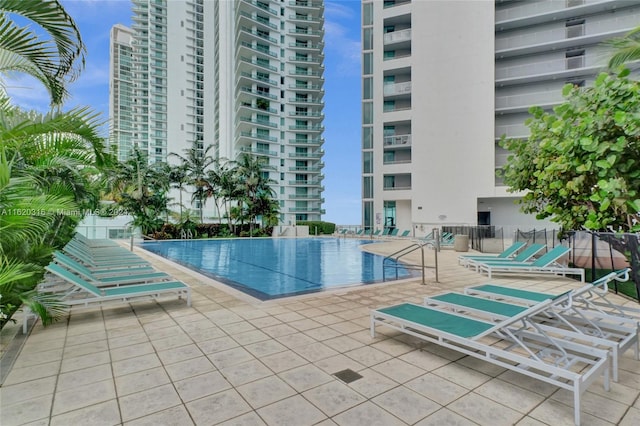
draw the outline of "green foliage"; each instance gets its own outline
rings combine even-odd
[[[627,78],[628,73],[610,75],[603,73],[597,78],[593,87],[581,88],[566,85],[563,90],[566,102],[554,108],[553,112],[546,112],[538,107],[532,107],[529,112],[534,116],[525,121],[531,132],[529,139],[502,139],[500,144],[511,152],[503,171],[504,180],[512,192],[526,191],[520,202],[524,212],[537,214],[538,219],[548,218],[566,229],[579,229],[604,230],[608,228],[631,230],[640,230],[635,220],[640,209],[640,93],[640,83]]]
[[[319,234],[326,235],[330,235],[334,233],[336,226],[334,223],[322,221],[299,221],[295,224],[303,226],[309,226],[309,233],[314,236],[316,228],[318,233]]]

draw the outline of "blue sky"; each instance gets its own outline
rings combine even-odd
[[[360,141],[360,59],[361,55],[360,38],[360,2],[356,0],[325,1],[325,145],[324,192],[326,214],[324,220],[343,225],[361,223],[360,182],[361,178]],[[117,23],[131,25],[131,4],[129,0],[61,0],[62,4],[76,21],[88,50],[85,69],[79,78],[69,88],[72,97],[65,105],[65,109],[77,106],[89,106],[103,114],[104,120],[108,120],[109,94],[109,33],[112,26]],[[38,82],[25,77],[17,77],[5,83],[14,103],[28,109],[46,111],[48,107],[48,95]]]

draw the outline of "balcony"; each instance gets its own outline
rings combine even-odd
[[[321,198],[321,194],[319,193],[310,193],[308,194],[293,194],[288,196],[288,199],[293,200],[309,200],[318,201],[322,203],[324,203],[324,198]]]
[[[276,151],[273,151],[261,149],[250,147],[243,147],[242,149],[241,147],[241,152],[264,156],[276,157],[280,154]]]
[[[324,139],[322,138],[313,138],[309,139],[289,139],[288,142],[290,145],[297,146],[295,145],[302,146],[318,146],[318,147],[324,144]]]
[[[265,55],[276,59],[278,58],[278,53],[271,51],[267,49],[256,47],[258,46],[253,44],[255,43],[244,42],[244,41],[240,43],[240,47],[248,49],[259,54]]]
[[[383,38],[383,42],[385,46],[398,43],[409,42],[411,41],[411,28],[406,29],[387,33],[384,34]]]
[[[316,152],[309,152],[301,153],[297,152],[293,153],[289,153],[289,158],[296,159],[296,158],[305,159],[319,159],[323,157],[324,153],[324,151],[320,151]]]
[[[290,84],[288,87],[293,90],[300,91],[315,91],[322,90],[322,85],[314,84],[293,84],[295,85]]]
[[[278,40],[262,32],[243,26],[241,26],[239,34],[238,32],[238,37],[240,41],[244,41],[249,42],[255,37],[262,39],[276,45],[278,44]]]
[[[305,112],[296,111],[294,112],[290,112],[289,114],[290,116],[307,118],[318,119],[323,119],[325,115],[321,112],[317,112],[313,111]]]
[[[276,95],[254,89],[250,87],[248,87],[244,86],[240,88],[241,92],[247,93],[264,98],[270,99],[272,100],[276,100],[278,99]]]
[[[289,130],[295,131],[316,132],[320,132],[324,131],[324,127],[320,125],[291,125],[290,127],[289,125]]]
[[[288,74],[291,76],[296,77],[317,78],[322,78],[323,74],[324,73],[310,70],[290,70]]]
[[[324,167],[324,163],[320,163],[320,165],[316,166],[297,166],[291,167],[290,166],[289,171],[293,172],[304,173],[314,173],[321,172],[323,167]]]
[[[399,6],[411,3],[411,0],[384,0],[383,6],[385,9]]]
[[[247,80],[255,82],[262,83],[272,86],[277,87],[279,83],[275,80],[274,80],[259,76],[255,73],[241,72],[239,82],[242,82],[243,80]]]
[[[308,9],[321,9],[324,7],[324,3],[320,1],[302,0],[295,0],[289,2],[289,5],[295,8]]]
[[[265,19],[261,19],[257,14],[250,14],[246,12],[240,11],[238,17],[238,21],[244,21],[250,24],[255,24],[262,27],[266,29],[278,30],[278,26],[272,23]]]
[[[255,0],[242,0],[237,3],[237,7],[239,8],[247,4],[252,6],[256,9],[258,10],[267,12],[275,16],[278,16],[278,11],[269,7],[269,4],[266,2]]]
[[[411,81],[408,82],[385,84],[383,88],[383,94],[385,97],[390,96],[399,96],[404,95],[411,94],[412,86]]]
[[[321,57],[311,56],[304,57],[298,56],[290,56],[289,59],[290,62],[294,63],[313,64],[321,65],[323,59]]]
[[[397,135],[385,136],[383,139],[384,148],[388,147],[407,146],[411,146],[412,138],[412,134],[404,134],[402,135]]]
[[[289,185],[294,186],[321,186],[321,179],[314,179],[312,180],[297,180],[289,181]]]
[[[504,66],[499,61],[496,65],[495,73],[496,85],[500,87],[504,86],[553,80],[566,79],[581,76],[589,76],[597,74],[597,71],[603,67],[599,65],[584,66],[589,57],[578,56],[570,58],[562,58],[539,62],[510,66]]]
[[[273,128],[277,128],[279,124],[265,120],[253,119],[255,118],[244,116],[242,116],[238,118],[240,122],[249,123],[255,124],[256,125],[268,127]]]
[[[324,47],[322,43],[313,43],[309,42],[305,43],[299,43],[295,42],[297,43],[289,43],[289,47],[293,49],[294,50],[302,50],[306,51],[313,50],[320,50]]]
[[[316,24],[320,24],[323,20],[322,18],[318,16],[308,15],[297,14],[295,15],[289,15],[289,20],[291,21],[298,22],[302,22]]]
[[[297,207],[293,208],[289,208],[289,212],[292,213],[313,213],[326,214],[325,209],[308,207]]]
[[[278,68],[269,64],[258,61],[247,57],[241,56],[240,58],[241,62],[239,62],[238,67],[239,69],[243,69],[242,67],[242,63],[259,67],[269,71],[278,72]]]
[[[266,135],[262,135],[257,133],[249,132],[240,132],[241,139],[242,138],[253,139],[257,140],[273,142],[277,142],[279,140],[275,137]]]
[[[298,28],[294,29],[289,29],[289,34],[291,34],[297,37],[311,37],[309,38],[321,37],[323,33],[323,31],[319,31],[310,29],[303,29]]]
[[[550,108],[565,101],[562,92],[559,87],[557,90],[531,93],[525,93],[516,95],[502,96],[496,96],[495,101],[495,111],[498,113],[507,113],[526,112],[532,106],[539,106],[543,108]]]
[[[306,105],[311,104],[315,104],[320,105],[324,104],[324,101],[318,98],[312,98],[306,97],[308,98],[290,98],[288,99],[289,103],[294,104],[304,104]]]

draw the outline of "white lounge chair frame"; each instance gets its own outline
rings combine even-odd
[[[371,336],[375,338],[375,326],[380,324],[421,339],[494,364],[499,366],[554,385],[572,392],[574,397],[574,420],[576,425],[580,425],[581,396],[592,383],[602,375],[605,390],[609,390],[610,355],[608,351],[602,350],[549,337],[544,334],[532,333],[522,330],[515,334],[510,327],[517,322],[530,315],[538,309],[545,309],[552,301],[546,301],[516,316],[497,324],[485,322],[487,329],[472,336],[464,337],[444,331],[436,327],[408,320],[383,311],[396,307],[384,308],[373,310],[370,315],[371,322],[370,327]],[[447,315],[445,322],[455,321],[459,317],[468,322],[468,317],[454,313],[444,312],[426,307],[407,303],[399,306],[407,305],[430,311],[435,311],[439,315]],[[496,346],[483,343],[478,340],[493,335],[509,341],[510,345],[502,349]],[[569,369],[579,364],[582,368],[578,372]],[[482,324],[482,320],[472,319],[475,323]],[[523,355],[523,350],[528,356]]]

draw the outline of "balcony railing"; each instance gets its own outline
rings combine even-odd
[[[322,138],[313,138],[311,139],[302,140],[294,139],[290,139],[289,138],[288,143],[292,145],[320,145],[324,144],[324,139]]]
[[[277,59],[278,55],[278,54],[274,52],[269,51],[268,49],[260,48],[259,48],[251,43],[245,42],[244,41],[240,43],[241,45],[242,46],[257,52],[259,52]]]
[[[290,153],[289,156],[291,158],[311,158],[313,159],[322,158],[325,152],[321,151],[319,152],[315,152],[295,153]]]
[[[255,90],[250,87],[241,87],[241,91],[244,92],[253,94],[259,96],[275,100],[277,99],[277,96],[266,92],[262,91]]]
[[[241,30],[252,35],[271,42],[277,44],[278,40],[265,34],[261,34],[261,33],[255,30],[253,30],[247,27],[241,26]]]
[[[278,156],[278,152],[274,151],[267,150],[254,148],[246,147],[245,147],[241,149],[242,152],[256,154],[256,155],[273,156]]]
[[[386,84],[384,85],[383,92],[384,96],[389,96],[407,94],[411,94],[412,86],[411,81],[407,82]]]
[[[316,98],[289,98],[289,102],[294,103],[300,103],[317,104],[321,104],[325,103],[320,99]]]
[[[393,135],[384,137],[383,142],[385,147],[394,146],[410,146],[412,141],[412,134],[405,134],[403,135]]]
[[[325,214],[325,210],[320,208],[294,207],[296,208],[289,208],[289,212],[294,213],[304,213],[308,212],[315,213]]]
[[[247,57],[241,56],[240,59],[244,62],[257,66],[276,72],[278,71],[278,68],[274,66],[257,61]]]
[[[266,135],[262,135],[257,133],[247,132],[242,132],[240,133],[241,137],[243,137],[273,142],[277,142],[278,139],[275,137]]]
[[[405,190],[409,190],[411,189],[411,185],[407,185],[409,186],[387,186],[383,187],[383,190],[386,191]]]
[[[289,130],[306,131],[323,131],[325,127],[318,125],[291,125],[290,127],[289,125]]]
[[[260,9],[268,12],[276,16],[278,16],[278,11],[269,7],[268,6],[265,2],[263,2],[255,0],[243,0],[243,1],[252,5]]]
[[[254,119],[250,117],[239,117],[239,120],[243,122],[249,122],[255,124],[266,126],[273,128],[277,128],[278,126],[277,124],[266,120],[262,120]]]
[[[383,42],[385,45],[390,44],[403,42],[407,41],[411,41],[411,28],[406,29],[392,32],[384,34],[383,38]]]

